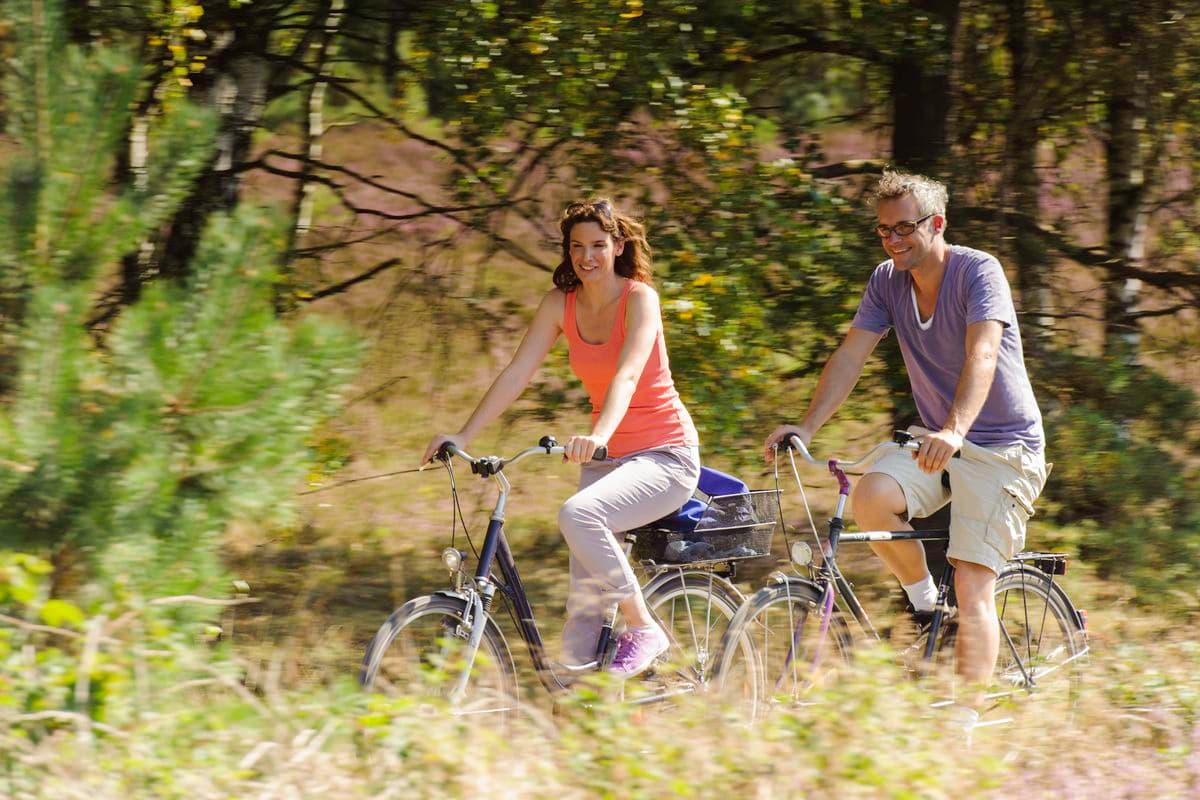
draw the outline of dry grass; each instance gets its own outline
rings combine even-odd
[[[529,699],[524,715],[506,725],[453,715],[432,701],[363,695],[343,680],[284,691],[264,683],[258,696],[239,694],[220,682],[179,686],[159,692],[139,709],[125,707],[133,698],[111,698],[113,729],[84,735],[71,723],[47,731],[43,722],[15,725],[11,709],[0,714],[6,770],[0,777],[0,794],[14,798],[385,798],[495,797],[500,798],[778,798],[799,796],[838,798],[1050,798],[1195,797],[1200,788],[1200,649],[1182,636],[1160,635],[1149,644],[1129,641],[1096,653],[1088,665],[1078,702],[1068,715],[1035,694],[987,715],[1013,721],[979,730],[969,749],[930,704],[932,697],[920,686],[904,678],[886,651],[866,652],[842,682],[814,693],[810,706],[777,711],[749,728],[734,709],[713,707],[702,698],[650,713],[595,700],[595,692],[580,692],[553,709],[541,698]]]

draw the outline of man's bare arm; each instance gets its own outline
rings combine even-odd
[[[942,430],[925,436],[921,449],[916,455],[920,468],[929,473],[943,470],[951,457],[962,447],[963,439],[974,423],[986,400],[992,386],[1004,324],[994,320],[984,320],[968,325],[965,342],[966,358],[956,389],[955,397]]]
[[[807,446],[815,434],[846,400],[861,375],[864,365],[883,335],[857,328],[851,328],[842,343],[830,358],[824,367],[806,414],[800,425],[785,425],[778,428],[769,435],[765,443],[765,454],[769,460],[775,445],[789,434],[797,434]]]

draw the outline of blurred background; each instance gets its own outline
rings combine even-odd
[[[705,461],[767,486],[759,444],[777,423],[796,420],[882,254],[863,196],[885,164],[936,176],[950,187],[948,240],[995,253],[1009,274],[1054,467],[1028,542],[1077,556],[1072,588],[1120,640],[1171,639],[1200,613],[1200,318],[1200,205],[1194,174],[1200,159],[1200,18],[1193,3],[1061,0],[587,1],[163,0],[130,3],[5,0],[0,6],[0,173],[0,609],[6,617],[0,704],[24,713],[104,713],[97,691],[79,693],[81,678],[127,700],[132,662],[99,672],[84,643],[117,635],[110,622],[133,618],[175,643],[174,676],[220,654],[244,690],[312,691],[351,676],[362,645],[393,606],[444,581],[437,558],[452,523],[447,482],[442,471],[336,486],[337,482],[413,468],[432,431],[455,431],[514,350],[559,258],[557,214],[572,200],[606,194],[647,224],[676,384],[700,428]],[[513,476],[510,533],[539,610],[558,613],[566,555],[553,519],[577,476],[553,463]],[[511,453],[545,435],[583,431],[589,409],[559,344],[521,401],[472,450]],[[813,444],[853,456],[913,416],[906,376],[891,336],[848,404]],[[1180,753],[1179,787],[1197,785],[1194,678],[1169,685],[1172,746]],[[494,496],[486,483],[460,483],[469,522],[480,532]],[[191,593],[239,605],[151,604]],[[34,739],[79,721],[48,716]],[[869,557],[857,566],[868,585],[881,579]],[[1132,688],[1122,708],[1159,702]],[[798,505],[784,501],[789,523],[803,525]],[[58,639],[29,625],[75,632]],[[31,674],[29,658],[53,664]]]

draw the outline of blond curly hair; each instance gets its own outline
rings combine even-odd
[[[922,175],[892,170],[885,170],[869,196],[871,207],[876,210],[881,201],[898,199],[911,194],[918,203],[919,214],[924,215],[935,213],[945,216],[948,197],[947,187],[943,183]]]

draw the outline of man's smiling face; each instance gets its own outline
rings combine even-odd
[[[881,235],[881,242],[887,254],[892,258],[895,268],[902,271],[909,271],[921,265],[930,254],[944,224],[944,217],[940,214],[923,214],[915,197],[906,195],[902,197],[880,201],[876,209],[878,224],[887,227],[886,235]],[[916,228],[906,235],[894,230],[898,225],[903,231],[914,224]]]

